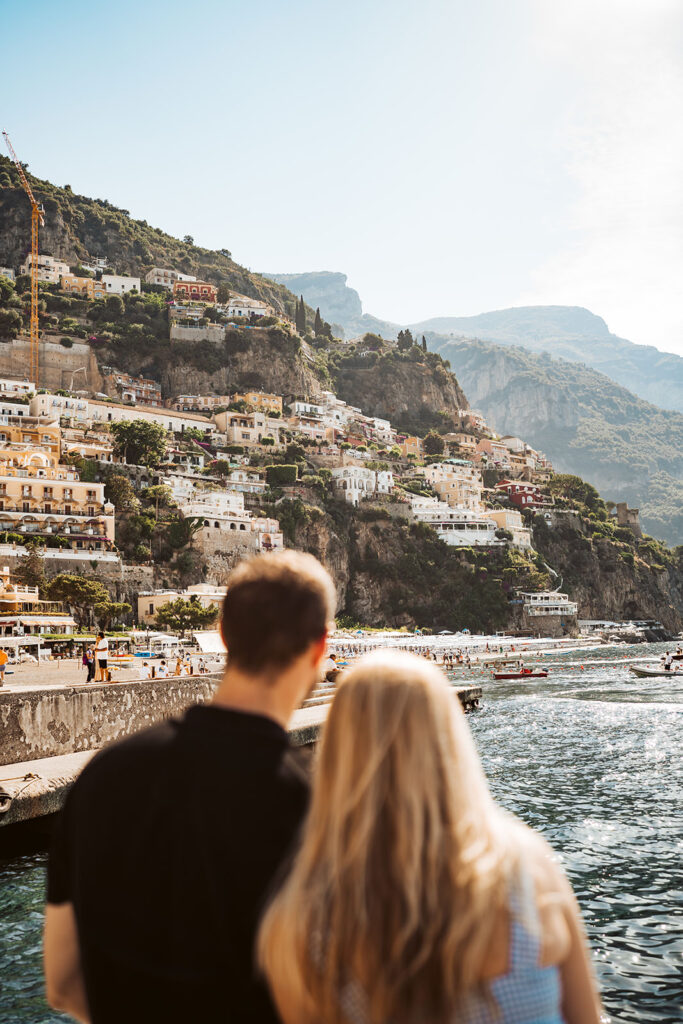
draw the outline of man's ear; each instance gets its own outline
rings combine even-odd
[[[327,630],[325,631],[320,638],[320,639],[314,642],[311,647],[312,661],[314,665],[318,665],[322,660],[326,652],[326,648],[328,636]]]

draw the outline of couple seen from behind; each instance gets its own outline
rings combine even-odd
[[[75,783],[56,824],[49,864],[44,956],[47,997],[52,1006],[91,1024],[522,1024],[599,1024],[600,1008],[578,907],[569,883],[544,841],[493,802],[461,707],[438,667],[416,657],[389,651],[364,657],[340,677],[310,781],[303,754],[290,745],[287,729],[294,712],[320,679],[336,600],[331,577],[312,556],[290,551],[246,560],[231,574],[220,627],[229,653],[226,672],[211,702],[113,745],[95,756]]]

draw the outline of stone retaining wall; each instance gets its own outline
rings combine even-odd
[[[191,704],[207,702],[211,697],[220,679],[220,673],[200,676],[171,677],[164,680],[137,680],[125,682],[58,687],[0,693],[0,764],[3,765],[97,749],[164,719],[179,715]]]

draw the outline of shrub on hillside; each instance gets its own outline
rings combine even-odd
[[[288,464],[283,465],[269,465],[265,467],[267,484],[272,487],[284,486],[296,483],[298,476],[298,465]]]

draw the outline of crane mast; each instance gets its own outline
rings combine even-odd
[[[29,199],[31,206],[31,298],[30,323],[30,378],[38,387],[39,383],[39,328],[38,305],[38,257],[39,253],[38,236],[39,226],[44,226],[44,211],[42,206],[36,201],[23,168],[15,153],[7,132],[3,131],[3,135],[13,162],[17,168],[23,188]]]

